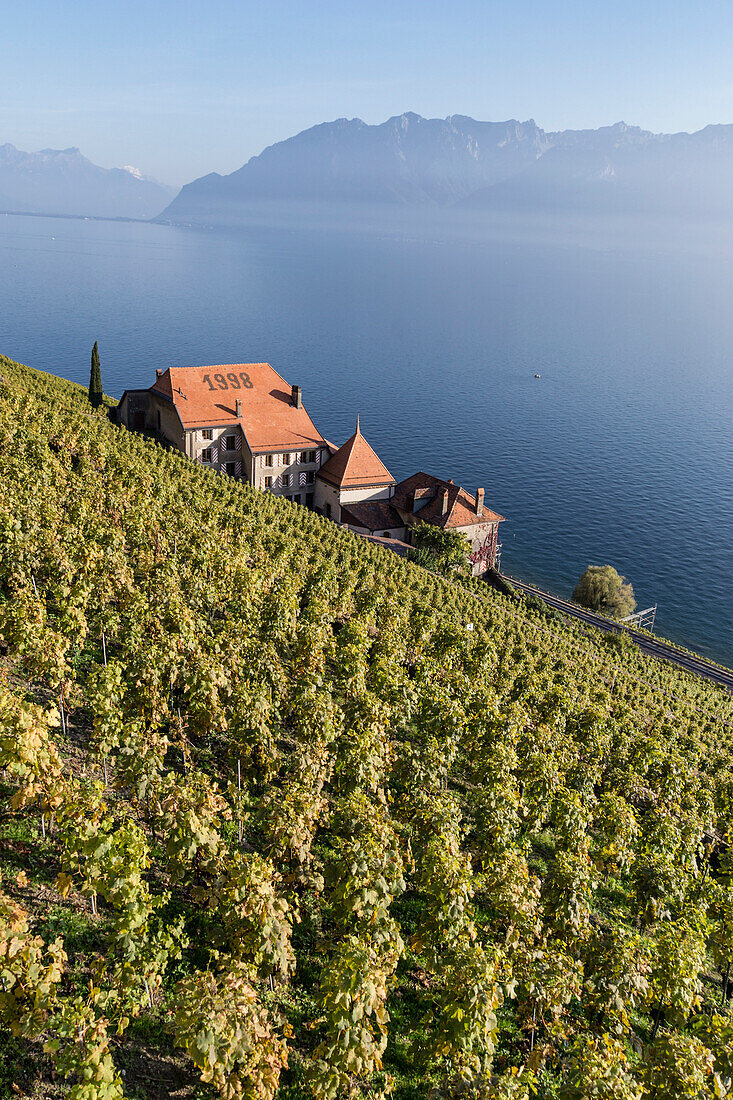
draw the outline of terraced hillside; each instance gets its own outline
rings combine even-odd
[[[0,1094],[41,1098],[194,1097],[427,1097],[702,1097],[731,1095],[733,1040],[729,977],[733,955],[733,772],[730,767],[733,699],[716,686],[642,657],[631,644],[483,589],[462,590],[290,503],[251,490],[109,423],[73,385],[1,359],[0,409]]]

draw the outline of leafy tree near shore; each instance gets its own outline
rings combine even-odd
[[[102,404],[103,398],[103,393],[100,360],[97,341],[95,341],[91,355],[91,368],[88,394],[90,404],[96,408]]]
[[[580,578],[572,595],[572,600],[584,607],[620,619],[633,613],[636,603],[632,585],[610,565],[589,566]]]

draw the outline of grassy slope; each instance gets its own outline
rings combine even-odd
[[[508,765],[525,810],[519,827],[528,873],[546,880],[563,842],[551,810],[557,790],[576,791],[591,806],[603,791],[621,792],[635,808],[640,829],[648,800],[666,800],[678,831],[700,824],[699,805],[715,797],[716,784],[726,765],[733,709],[726,693],[671,668],[647,661],[630,647],[474,586],[476,595],[438,579],[296,507],[226,482],[90,413],[80,388],[0,359],[0,453],[2,457],[2,597],[6,611],[34,574],[43,590],[67,597],[87,548],[98,550],[95,591],[78,594],[88,633],[49,604],[45,629],[67,640],[62,680],[70,705],[66,734],[55,737],[67,775],[99,781],[102,775],[85,688],[88,671],[101,663],[100,638],[93,629],[104,609],[105,554],[122,554],[130,568],[130,589],[170,595],[170,619],[161,613],[161,629],[178,636],[180,617],[209,644],[239,599],[254,614],[290,584],[294,614],[278,654],[284,679],[292,678],[298,632],[309,609],[305,593],[329,573],[320,611],[338,631],[346,624],[364,625],[376,649],[395,635],[400,690],[409,693],[411,676],[438,707],[462,706],[461,730],[444,782],[462,806],[465,849],[474,859],[475,922],[486,943],[503,943],[508,925],[490,882],[479,873],[493,849],[482,833],[487,812],[481,785],[510,783],[504,771],[493,777],[480,708],[492,699],[502,732],[514,722],[522,728],[511,748],[520,756]],[[159,833],[145,803],[113,780],[105,799],[133,818],[148,835],[154,858],[150,879],[172,888],[172,910],[183,915],[193,943],[166,976],[152,1010],[143,1010],[112,1048],[129,1096],[212,1096],[166,1027],[178,977],[206,962],[206,942],[213,929],[202,916],[189,882],[174,883]],[[76,889],[63,899],[53,883],[60,868],[57,838],[41,836],[38,813],[31,808],[0,818],[2,890],[30,912],[33,929],[48,941],[63,935],[70,960],[64,988],[84,990],[94,957],[107,951],[109,915],[92,916],[89,899]],[[306,890],[293,936],[298,964],[294,981],[262,995],[286,1013],[295,1029],[290,1070],[283,1080],[282,1095],[303,1096],[302,1072],[322,1019],[317,997],[325,953],[332,949],[330,901]],[[400,1098],[417,1097],[442,1077],[439,1061],[423,1069],[416,1054],[442,980],[417,945],[406,949],[388,1002],[392,1023],[385,1063]],[[0,1095],[62,1096],[69,1091],[36,1041],[6,1038],[0,1058]],[[630,875],[613,873],[591,892],[591,926],[639,929]],[[34,653],[11,638],[2,665],[6,685],[45,706],[54,705],[55,674],[44,676]],[[312,867],[334,873],[336,850],[346,834],[338,827],[339,768],[350,769],[348,736],[341,736],[334,751],[336,770],[326,785],[331,807],[313,841]],[[233,762],[226,738],[212,733],[191,705],[195,764],[227,790]],[[496,1067],[520,1066],[529,1054],[526,1017],[508,1000],[500,1013]],[[396,804],[409,798],[409,781],[400,769],[401,752],[421,738],[400,725],[398,699],[387,731],[395,757],[381,776]],[[426,903],[416,880],[392,905],[405,942],[423,926]],[[263,782],[248,777],[245,833],[251,848],[267,845],[269,824],[261,818]],[[274,768],[286,790],[293,710],[284,694]],[[325,687],[346,714],[343,681],[327,661]],[[590,713],[606,715],[592,747],[583,744],[582,719]],[[552,1055],[539,1088],[552,1096],[562,1068]],[[631,1031],[648,1040],[651,1018],[646,1010],[632,1015]],[[445,695],[436,694],[435,670],[442,662],[453,669]],[[421,842],[413,819],[394,817],[419,854]],[[177,749],[169,748],[165,771],[181,774],[182,760]],[[680,770],[679,790],[670,795],[667,763]],[[701,981],[715,984],[720,976],[708,957]],[[643,923],[642,939],[652,945],[657,925]],[[591,823],[588,830],[596,854],[600,829]],[[480,681],[482,695],[471,696],[473,679]],[[545,793],[528,794],[535,778]],[[549,1022],[542,1040],[553,1046]],[[663,758],[651,769],[645,755]],[[368,693],[379,691],[367,674]],[[234,827],[222,826],[230,843]]]

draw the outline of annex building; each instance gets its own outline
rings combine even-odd
[[[355,433],[338,449],[317,431],[303,404],[300,386],[290,385],[266,362],[197,367],[174,367],[156,371],[155,383],[147,389],[125,391],[114,413],[117,421],[132,430],[150,433],[180,449],[194,461],[315,510],[359,534],[411,543],[411,530],[419,521],[466,535],[471,545],[469,558],[475,576],[498,564],[500,552],[498,529],[504,517],[486,507],[483,488],[472,495],[458,485],[421,471],[398,483],[361,433],[358,416]]]
[[[464,534],[471,543],[470,561],[475,576],[497,565],[500,553],[498,530],[503,517],[486,506],[484,489],[478,489],[474,497],[459,485],[420,471],[400,482],[396,481],[362,434],[358,418],[356,431],[348,441],[332,455],[317,474],[316,504],[323,513],[357,533],[411,543],[411,529],[419,522]]]

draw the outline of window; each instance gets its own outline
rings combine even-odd
[[[157,427],[160,432],[161,426],[161,414],[159,409],[157,412]]]
[[[227,462],[225,465],[226,473],[231,476],[235,476],[236,472],[236,462]]]
[[[307,471],[305,475],[305,480],[306,484],[314,484],[315,479],[315,475],[313,471]]]
[[[201,461],[208,463],[212,462],[212,448],[207,448],[202,450],[201,455]]]
[[[227,450],[236,450],[236,437],[233,435],[228,435],[224,437],[224,448]]]
[[[213,429],[203,429],[201,433],[203,440],[213,440]]]
[[[291,454],[286,452],[283,456],[283,462],[285,465],[289,465],[291,461]]]
[[[317,460],[318,451],[308,451],[304,456],[304,461],[311,463],[315,463]]]
[[[325,514],[327,518],[332,518],[332,507],[329,501],[325,505]]]
[[[272,476],[266,476],[264,479],[264,487],[267,489],[272,489],[273,480]]]
[[[306,495],[306,499],[305,503],[307,508],[312,510],[314,506],[314,494],[310,493]]]
[[[301,501],[301,497],[300,495],[296,495],[292,497],[293,504],[294,503],[300,505]]]
[[[274,464],[274,454],[269,454],[265,456],[265,467],[272,467]]]
[[[286,488],[290,487],[291,481],[291,475],[287,473],[282,475],[282,487]]]

